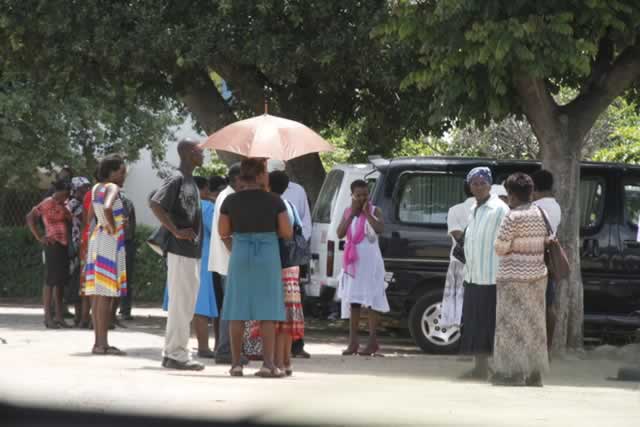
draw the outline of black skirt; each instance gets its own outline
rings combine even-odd
[[[462,324],[461,353],[469,355],[489,355],[493,353],[496,322],[496,298],[497,294],[495,285],[477,285],[464,282],[464,295],[462,315]]]
[[[69,282],[69,259],[68,248],[57,242],[45,246],[46,280],[46,285],[50,287],[63,287]]]

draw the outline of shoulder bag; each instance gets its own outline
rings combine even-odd
[[[545,250],[545,262],[550,275],[556,284],[560,281],[568,278],[570,271],[569,261],[564,250],[557,239],[553,234],[552,229],[546,214],[542,208],[538,207],[544,220],[548,235],[550,238]]]
[[[294,219],[293,230],[293,238],[290,240],[279,239],[280,256],[282,268],[287,268],[295,266],[299,266],[308,264],[310,259],[310,248],[302,233],[302,229],[301,222],[294,207],[287,201],[283,200],[293,212]]]

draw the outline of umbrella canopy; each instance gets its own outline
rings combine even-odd
[[[233,123],[210,135],[201,147],[230,152],[247,157],[276,159],[285,161],[311,153],[333,151],[333,147],[319,135],[309,128],[298,122],[267,114]]]

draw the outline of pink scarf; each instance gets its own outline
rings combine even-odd
[[[355,236],[352,230],[352,224],[350,223],[348,228],[346,237],[347,237],[344,251],[343,262],[343,268],[345,273],[355,278],[356,269],[355,264],[358,260],[357,245],[362,242],[365,236],[365,225],[367,220],[365,214],[361,213],[357,218],[355,233]],[[345,213],[347,217],[351,216],[352,209],[348,208]]]

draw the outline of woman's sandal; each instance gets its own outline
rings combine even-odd
[[[125,356],[127,352],[120,350],[116,347],[112,346],[104,347],[99,347],[95,346],[92,350],[92,354],[97,355],[104,355]]]
[[[55,321],[56,325],[58,325],[59,328],[67,329],[72,328],[72,326],[68,324],[64,321]]]
[[[78,328],[81,329],[93,329],[92,324],[90,321],[82,321],[78,324]]]
[[[384,355],[380,353],[378,353],[380,349],[380,348],[378,344],[374,345],[376,346],[371,347],[367,346],[364,351],[359,352],[359,355],[365,356],[378,357],[384,357]]]
[[[60,329],[60,326],[54,321],[49,321],[45,320],[44,323],[44,324],[47,329]]]
[[[357,347],[354,349],[353,347],[349,347],[343,351],[342,354],[344,356],[358,355],[359,353],[359,347]]]
[[[231,368],[229,372],[230,376],[235,377],[242,377],[243,375],[243,368],[240,364],[239,366],[235,366]]]
[[[280,370],[284,372],[285,376],[291,376],[293,375],[293,371],[291,367],[289,366],[290,367],[285,367],[284,370]]]
[[[255,377],[256,376],[264,378],[280,378],[286,375],[277,368],[271,368],[271,369],[265,366],[263,366],[255,373]]]

